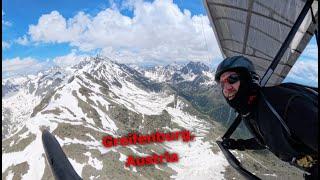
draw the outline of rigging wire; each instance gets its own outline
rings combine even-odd
[[[207,51],[206,60],[209,65],[210,63],[210,57],[209,52],[211,51],[209,51],[207,39],[205,33],[203,22],[204,14],[201,18],[200,16],[201,20],[201,28],[203,37],[205,44],[204,43],[205,48]],[[202,4],[201,8],[202,6],[202,11],[203,9],[205,13],[205,11],[204,7]],[[179,0],[181,5],[182,5],[182,0]],[[202,0],[199,0],[201,5],[202,2],[203,3]]]
[[[201,18],[202,33],[205,41],[205,46],[207,50],[208,54],[207,55],[208,60],[207,58],[208,61],[208,64],[210,64],[210,60],[209,51],[207,40],[205,33],[203,24],[203,20],[204,16],[202,17]],[[202,8],[205,12],[205,10],[202,5]],[[202,3],[202,0],[200,0],[200,3]]]

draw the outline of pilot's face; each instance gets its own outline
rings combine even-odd
[[[239,89],[240,84],[240,80],[239,76],[236,72],[230,71],[226,71],[228,72],[224,72],[220,77],[220,83],[222,90],[223,94],[228,100],[232,100],[235,96]]]

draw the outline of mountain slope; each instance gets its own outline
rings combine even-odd
[[[33,75],[17,77],[9,79],[5,79],[2,83],[2,120],[2,139],[15,132],[24,125],[24,122],[29,118],[32,113],[33,109],[42,99],[46,99],[47,94],[52,94],[54,90],[64,83],[64,79],[68,76],[68,72],[60,68],[54,67],[49,70],[42,73],[39,73],[35,76]]]
[[[112,177],[112,179],[142,178],[143,177],[148,179],[156,177],[163,179],[175,178],[180,179],[187,177],[221,177],[227,163],[223,156],[213,145],[212,139],[217,137],[212,133],[215,126],[203,119],[199,119],[195,115],[200,114],[183,98],[175,96],[173,90],[166,86],[152,82],[130,67],[107,60],[97,58],[86,61],[75,67],[73,72],[56,88],[42,96],[41,100],[33,109],[29,119],[25,120],[24,125],[18,132],[3,140],[3,165],[2,170],[4,178],[15,176],[24,179],[46,179],[50,177],[50,172],[46,163],[41,143],[41,128],[47,128],[55,135],[75,169],[84,179],[106,179]],[[125,135],[130,132],[149,133],[156,131],[173,131],[179,129],[189,129],[197,136],[196,140],[188,143],[174,142],[160,144],[140,145],[114,148],[108,149],[102,146],[101,140],[104,135],[110,135],[118,137]],[[178,152],[180,158],[178,163],[133,168],[125,168],[124,164],[128,155],[136,155],[143,156],[154,153],[161,154],[165,151]],[[41,77],[37,81],[41,85]],[[193,114],[187,113],[187,109]]]

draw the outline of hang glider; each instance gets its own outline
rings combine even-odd
[[[261,85],[269,86],[281,83],[305,48],[315,32],[317,37],[318,17],[318,1],[300,0],[278,1],[280,0],[236,0],[232,1],[218,0],[204,0],[205,5],[209,19],[224,58],[238,55],[242,55],[252,60],[255,66],[257,73],[262,77],[267,74]],[[274,62],[273,68],[278,67],[272,71],[267,68]],[[271,78],[267,77],[271,75]]]
[[[209,19],[224,58],[239,55],[244,56],[252,60],[257,72],[261,78],[260,83],[261,86],[270,86],[280,84],[285,78],[314,34],[318,45],[318,0],[291,0],[287,1],[271,0],[204,0],[204,4],[206,8]],[[217,141],[217,143],[230,164],[234,168],[247,179],[261,179],[245,169],[232,153],[224,146],[221,141]],[[238,115],[222,138],[222,140],[229,138],[241,122],[241,117]]]

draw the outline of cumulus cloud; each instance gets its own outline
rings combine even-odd
[[[11,45],[11,44],[5,41],[2,41],[2,49],[8,49]]]
[[[61,67],[70,66],[74,65],[78,63],[83,59],[87,57],[86,55],[78,55],[74,52],[71,52],[71,53],[64,56],[55,57],[53,60],[53,62],[57,65]]]
[[[305,84],[317,86],[318,82],[318,61],[316,60],[298,60],[294,66],[292,68],[288,76],[289,79],[293,79],[297,82],[299,82]]]
[[[6,76],[13,74],[24,74],[36,72],[44,68],[45,67],[45,63],[43,61],[42,63],[35,59],[31,57],[22,58],[18,57],[14,57],[16,58],[8,59],[2,61],[2,73],[5,77]]]
[[[38,25],[30,25],[29,28],[29,34],[30,34],[33,41],[54,42],[61,43],[70,41],[71,39],[72,34],[67,30],[67,25],[66,21],[62,15],[60,15],[60,13],[56,11],[52,11],[50,14],[46,14],[41,16],[38,21]]]
[[[28,45],[29,41],[26,35],[22,36],[24,37],[19,37],[19,38],[15,40],[15,42],[21,45],[25,45],[23,46]]]
[[[297,61],[292,68],[287,77],[287,81],[292,81],[303,84],[311,86],[318,86],[318,48],[316,44],[310,43],[309,43]]]
[[[171,0],[155,0],[154,2],[132,1],[127,1],[121,8],[129,8],[133,10],[133,17],[129,17],[121,14],[118,8],[109,8],[100,12],[94,16],[81,12],[69,19],[64,18],[58,11],[53,11],[49,14],[42,15],[39,19],[37,25],[30,25],[28,33],[32,41],[50,43],[68,43],[72,46],[77,48],[81,51],[86,52],[94,50],[101,50],[101,54],[121,62],[128,62],[132,63],[143,62],[149,62],[166,63],[176,61],[209,61],[216,57],[221,57],[220,51],[216,41],[207,16],[199,15],[191,16],[190,11],[186,10],[181,11]]]

